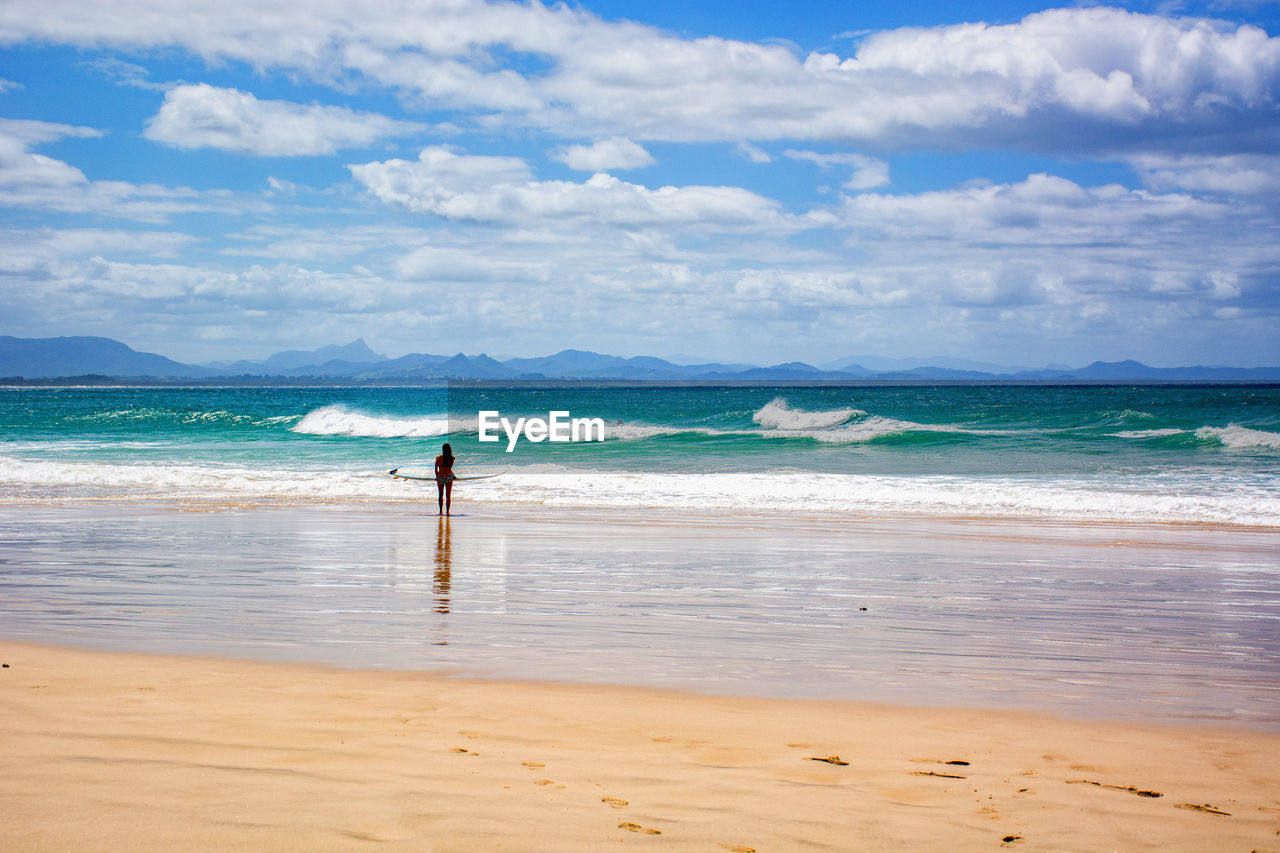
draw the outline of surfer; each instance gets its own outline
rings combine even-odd
[[[436,457],[434,472],[438,488],[439,514],[450,515],[452,484],[456,477],[451,470],[455,459],[449,443],[443,443],[442,453]]]

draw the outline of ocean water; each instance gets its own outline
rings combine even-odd
[[[504,472],[502,477],[457,486],[460,500],[589,508],[605,506],[1108,521],[1280,525],[1280,387],[1077,387],[570,388],[418,388],[0,389],[0,502],[20,503],[119,501],[221,504],[413,502],[434,497],[434,485],[392,480],[387,470],[428,470],[443,441],[452,443],[459,475]],[[511,422],[556,411],[604,421],[605,441],[554,442],[520,439],[509,453],[507,439],[479,442],[478,414],[494,410]]]
[[[1044,709],[1068,714],[1280,726],[1280,388],[1154,387],[20,389],[0,390],[0,637],[130,650],[194,653],[499,676],[645,685],[765,695]],[[605,422],[603,441],[479,441],[481,411],[516,420],[560,411]],[[446,439],[455,449],[457,474],[503,474],[456,485],[453,520],[437,519],[435,484],[394,480],[389,468],[426,471]]]

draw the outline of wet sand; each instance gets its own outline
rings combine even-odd
[[[1280,735],[1255,731],[1075,721],[1024,713],[695,695],[650,689],[484,680],[173,656],[147,656],[2,642],[0,680],[0,848],[15,850],[511,850],[586,851],[618,846],[659,850],[1187,850],[1276,850],[1280,840]]]
[[[1114,525],[950,519],[574,510],[458,502],[459,517],[446,522],[416,505],[258,507],[121,505],[0,508],[0,638],[122,651],[145,651],[381,669],[446,671],[474,676],[655,687],[727,694],[1029,710],[1081,717],[1280,728],[1280,530],[1177,525]]]

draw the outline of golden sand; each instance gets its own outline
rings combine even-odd
[[[0,808],[0,850],[597,850],[623,846],[640,849],[721,851],[828,850],[1279,850],[1280,840],[1280,735],[1265,732],[1069,721],[1031,714],[705,696],[643,689],[483,681],[419,673],[395,673],[104,652],[0,642]]]

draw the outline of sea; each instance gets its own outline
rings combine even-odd
[[[1071,715],[1280,729],[1280,388],[1264,386],[557,387],[391,387],[0,388],[0,638],[118,650],[224,656],[479,676],[635,685],[745,695],[1027,709]],[[389,470],[426,476],[447,441],[459,476],[493,477],[455,483],[451,519],[439,518],[435,483],[393,478]],[[593,424],[574,442],[542,437],[575,420]]]
[[[465,487],[468,501],[569,506],[928,515],[1280,526],[1280,388],[1255,386],[731,387],[614,387],[454,388],[77,388],[0,390],[0,502],[176,501],[186,503],[304,503],[415,502],[433,494],[433,484],[408,484],[386,476],[391,469],[429,473],[443,442],[450,442],[460,475],[503,474]],[[499,425],[480,432],[482,411],[513,426],[521,419],[600,419],[591,441],[510,440]]]

